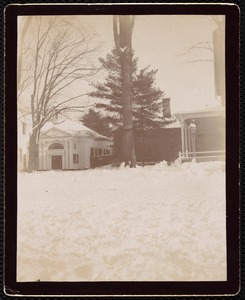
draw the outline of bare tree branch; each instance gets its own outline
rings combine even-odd
[[[213,52],[213,48],[210,46],[214,43],[211,41],[208,41],[204,42],[199,42],[195,44],[186,50],[185,52],[178,54],[178,56],[182,56],[190,53],[192,50],[197,49],[209,50],[209,51]]]
[[[214,59],[198,59],[196,60],[189,60],[186,62],[190,63],[205,62],[214,62]]]
[[[93,37],[88,35],[88,32],[83,32],[81,28],[75,30],[71,30],[72,27],[70,22],[65,22],[63,17],[52,17],[43,21],[43,17],[33,17],[33,21],[26,32],[30,35],[33,29],[33,38],[31,39],[26,52],[22,52],[22,65],[21,81],[18,87],[19,91],[20,103],[25,103],[27,95],[29,94],[29,110],[32,120],[32,133],[30,137],[30,152],[32,147],[36,148],[35,143],[37,142],[42,126],[49,120],[59,111],[63,111],[71,107],[72,101],[88,94],[87,93],[79,94],[74,96],[69,95],[69,89],[73,92],[74,83],[80,80],[84,80],[95,75],[101,68],[91,63],[90,59],[98,49],[98,45],[92,44]],[[73,105],[73,107],[83,107],[80,105]],[[35,157],[32,152],[31,156]],[[63,101],[65,95],[66,99]]]

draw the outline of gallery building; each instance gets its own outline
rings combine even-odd
[[[80,122],[67,119],[62,120],[57,120],[57,122],[48,122],[41,130],[39,141],[39,170],[66,170],[87,169],[91,167],[90,158],[94,156],[107,156],[111,155],[111,143],[110,139],[86,127]]]

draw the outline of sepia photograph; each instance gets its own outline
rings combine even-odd
[[[28,14],[17,15],[16,83],[17,99],[17,150],[16,283],[67,282],[226,282],[228,278],[227,251],[227,226],[226,101],[226,44],[227,22],[225,14],[95,14]]]

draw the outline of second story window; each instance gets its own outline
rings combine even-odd
[[[22,134],[25,135],[26,135],[26,125],[23,121],[22,123]]]

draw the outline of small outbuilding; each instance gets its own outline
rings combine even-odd
[[[104,156],[110,156],[112,151],[111,148],[111,143],[110,139],[84,126],[81,122],[67,119],[62,120],[57,120],[54,122],[48,122],[41,130],[39,141],[39,170],[66,170],[87,169],[91,167],[90,160],[91,162],[91,157]]]

